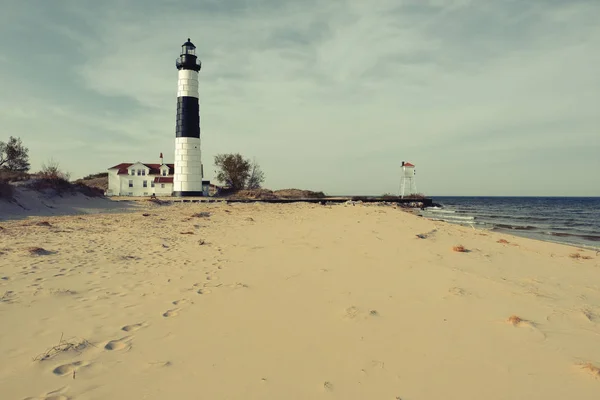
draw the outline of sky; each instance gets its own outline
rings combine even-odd
[[[53,159],[74,178],[102,171],[122,162],[158,162],[161,151],[169,163],[174,158],[177,75],[175,61],[189,36],[203,65],[199,77],[202,154],[206,179],[213,179],[215,154],[239,153],[258,162],[266,175],[264,186],[271,189],[298,188],[323,191],[329,194],[369,194],[398,193],[402,160],[415,164],[417,191],[430,195],[600,196],[600,1],[596,0],[308,0],[298,1],[276,0],[3,0],[0,22],[0,141],[17,135],[29,149],[32,171]]]

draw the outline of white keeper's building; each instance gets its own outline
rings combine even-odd
[[[174,172],[175,164],[165,164],[161,154],[160,163],[144,163],[140,162],[132,163],[121,163],[108,169],[108,188],[106,192],[106,196],[133,196],[137,197],[150,196],[154,195],[163,197],[172,196],[173,190]],[[202,191],[204,196],[208,196],[210,189],[210,181],[202,181]]]

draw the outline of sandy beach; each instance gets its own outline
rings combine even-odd
[[[371,205],[181,204],[162,206],[145,202],[127,212],[37,217],[0,221],[0,399],[398,399],[402,400],[479,399],[599,399],[600,389],[600,256],[591,251],[427,220],[393,207]],[[462,244],[467,252],[452,250]]]

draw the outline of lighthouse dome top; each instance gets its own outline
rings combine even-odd
[[[195,51],[196,47],[190,40],[190,38],[188,38],[186,42],[182,45],[182,51],[181,55],[189,54],[190,55],[195,55]]]

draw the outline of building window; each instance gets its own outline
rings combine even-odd
[[[137,170],[137,175],[140,176],[141,176],[141,170]]]
[[[165,188],[165,184],[161,184],[161,188]]]
[[[163,170],[162,172],[162,176],[167,176],[167,170]]]
[[[145,176],[146,174],[146,170],[142,170],[142,176]]]
[[[154,188],[155,186],[155,182],[153,181],[151,181],[151,187]]]
[[[144,188],[148,187],[147,183],[148,183],[145,179],[143,182],[143,187],[146,187]]]
[[[133,169],[130,171],[132,176],[135,175],[135,170]]]
[[[133,187],[133,180],[129,180],[129,187]]]

